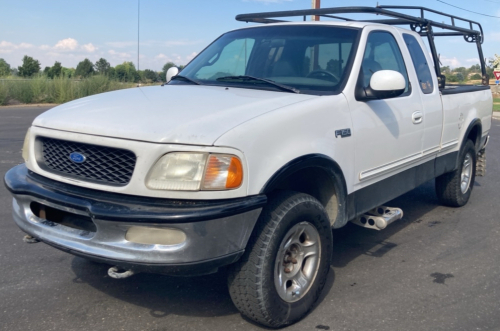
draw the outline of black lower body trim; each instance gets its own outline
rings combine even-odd
[[[149,223],[189,223],[221,218],[236,215],[262,207],[267,201],[266,195],[257,195],[240,198],[219,200],[180,200],[144,197],[113,193],[80,187],[55,181],[36,174],[28,170],[24,164],[10,169],[6,174],[4,178],[5,185],[10,192],[16,195],[26,195],[36,197],[63,206],[86,212],[88,216],[109,221]]]
[[[348,219],[351,220],[361,215],[366,212],[383,204],[445,173],[454,171],[457,167],[458,152],[452,152],[440,157],[399,173],[390,177],[358,190],[348,195],[347,200],[347,211]]]

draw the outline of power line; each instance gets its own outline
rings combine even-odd
[[[487,17],[500,18],[499,16],[495,16],[486,14],[480,13],[466,9],[450,4],[441,0],[437,0],[437,1],[448,5],[465,11],[480,15],[487,16]]]

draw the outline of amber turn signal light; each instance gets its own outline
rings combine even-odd
[[[243,178],[243,168],[240,159],[233,155],[217,154],[210,154],[207,162],[203,184],[203,190],[216,190],[233,189],[237,188],[241,185]]]

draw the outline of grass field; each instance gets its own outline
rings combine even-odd
[[[493,110],[495,111],[499,111],[500,113],[500,98],[494,98],[493,101]]]
[[[66,78],[47,79],[43,77],[26,80],[20,79],[5,79],[0,82],[0,105],[20,103],[30,104],[31,103],[55,103],[59,104],[94,94],[132,87],[137,85],[134,83],[124,83],[110,79],[105,76],[97,75],[86,79],[80,80],[74,80]]]

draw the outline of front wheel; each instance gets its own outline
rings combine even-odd
[[[436,191],[438,198],[442,204],[453,207],[461,207],[467,203],[471,194],[475,180],[476,164],[476,159],[477,157],[474,144],[471,140],[467,140],[459,155],[459,162],[458,169],[452,172],[444,174],[436,178],[435,183]]]
[[[255,230],[250,239],[245,253],[239,262],[232,266],[228,282],[231,298],[242,314],[260,324],[271,327],[281,327],[298,321],[308,313],[318,298],[325,284],[331,260],[332,236],[329,219],[322,205],[312,196],[300,193],[284,191],[270,197],[269,203],[263,210]]]

